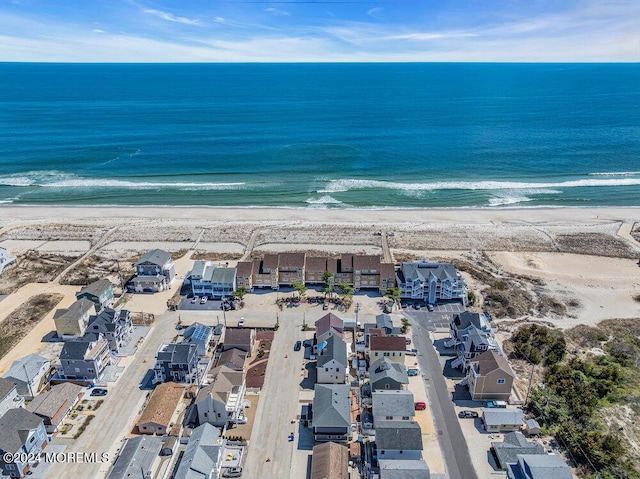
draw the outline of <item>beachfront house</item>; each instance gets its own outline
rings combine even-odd
[[[11,256],[6,248],[2,247],[0,247],[0,275],[7,268],[9,264],[13,262],[16,258],[15,256]]]
[[[185,278],[186,282],[190,283],[192,296],[204,296],[213,299],[219,299],[223,297],[230,297],[236,289],[236,280],[237,272],[236,268],[223,267],[206,260],[199,260],[194,262],[194,266]]]
[[[507,465],[507,479],[575,479],[569,467],[559,456],[552,454],[545,454],[543,455],[518,455],[516,463]]]
[[[129,343],[133,332],[133,328],[131,316],[129,310],[115,310],[107,306],[97,315],[90,317],[88,325],[85,332],[84,340],[96,340],[101,336],[108,342],[110,350],[117,354],[124,347]]]
[[[467,301],[468,289],[466,282],[453,263],[442,263],[434,261],[423,260],[410,262],[402,262],[401,267],[396,271],[397,284],[401,292],[401,298],[420,300],[433,304],[443,300],[459,300],[465,305]]]
[[[142,436],[138,436],[127,439],[118,456],[107,478],[108,479],[124,479],[153,477],[153,464],[159,456],[163,443],[162,437]]]
[[[305,266],[305,253],[280,253],[278,256],[278,278],[279,286],[291,286],[295,283],[300,283],[304,284],[305,278],[304,274]]]
[[[60,355],[61,370],[59,371],[61,378],[70,380],[91,381],[101,380],[106,368],[111,364],[111,352],[107,341],[103,339],[95,341],[69,341],[65,343]]]
[[[3,476],[23,478],[28,474],[29,470],[39,459],[40,453],[47,447],[48,439],[43,420],[38,416],[22,408],[13,408],[0,418],[0,464]],[[11,455],[12,461],[5,461],[5,454]]]
[[[84,388],[70,382],[65,382],[51,387],[51,389],[36,396],[25,408],[43,419],[47,433],[53,433],[57,432],[59,426],[67,415],[71,412],[73,408],[82,397]]]
[[[171,284],[176,276],[175,267],[170,253],[159,249],[156,249],[144,254],[139,261],[135,263],[136,274],[127,285],[128,291],[139,293],[153,293],[166,290]]]
[[[226,445],[226,440],[222,438],[219,429],[206,423],[195,428],[192,432],[175,474],[175,478],[198,479],[219,479]]]
[[[4,374],[4,378],[16,384],[18,394],[29,400],[34,397],[46,382],[51,370],[51,362],[45,357],[35,354],[31,354],[13,362],[8,371]]]
[[[382,357],[371,364],[369,371],[370,375],[370,383],[372,391],[383,390],[401,390],[409,383],[406,366],[405,365],[391,360],[387,357]]]
[[[234,370],[225,366],[217,366],[208,375],[214,379],[212,383],[200,389],[195,401],[195,405],[199,424],[209,423],[215,426],[222,427],[235,422],[244,415],[244,401],[246,390],[245,376],[243,372]]]
[[[0,377],[0,418],[10,409],[24,406],[24,398],[18,394],[17,388],[15,383],[9,380]]]
[[[170,381],[177,383],[188,384],[196,384],[199,382],[198,371],[198,345],[191,343],[170,343],[161,345],[156,355],[156,363],[154,367],[154,383],[162,383]]]
[[[54,323],[56,328],[57,336],[63,340],[76,339],[83,336],[86,330],[90,316],[96,312],[96,306],[92,301],[82,298],[72,303],[68,308],[58,309],[54,314]]]
[[[378,460],[421,460],[423,446],[421,429],[416,421],[385,421],[375,428],[375,443]]]
[[[482,421],[487,432],[507,432],[520,430],[523,424],[524,414],[521,409],[513,408],[482,408]]]
[[[153,392],[141,416],[136,424],[136,427],[139,434],[162,435],[168,434],[171,427],[177,419],[179,414],[179,409],[185,390],[184,386],[171,382],[166,382],[157,386]]]
[[[269,288],[275,290],[279,289],[278,278],[278,254],[265,254],[262,260],[258,259],[254,260],[255,264],[254,267],[253,288]]]
[[[344,384],[348,376],[348,360],[347,345],[340,337],[333,335],[326,340],[318,344],[318,353],[316,365],[317,378],[316,381],[320,384]]]
[[[312,423],[314,438],[316,442],[334,441],[335,442],[346,442],[350,439],[351,423],[351,406],[350,387],[345,384],[316,384],[314,397],[312,405],[313,417]]]
[[[316,444],[313,448],[310,479],[349,479],[349,449],[344,445],[333,442],[324,442],[326,443]]]
[[[504,355],[494,350],[488,350],[475,357],[470,363],[466,380],[471,396],[473,400],[502,400],[507,401],[510,397],[514,381],[516,376]]]
[[[83,298],[93,302],[95,305],[95,310],[100,311],[104,308],[112,307],[114,300],[114,288],[112,282],[106,279],[100,279],[82,288],[80,292],[76,293],[76,300],[84,299]]]
[[[546,454],[544,447],[536,442],[529,442],[521,432],[509,432],[504,435],[502,442],[491,442],[491,451],[496,459],[498,466],[503,470],[507,470],[509,464],[513,464],[517,462],[517,455],[537,455]]]

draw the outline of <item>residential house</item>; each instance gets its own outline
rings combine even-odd
[[[197,348],[197,354],[202,357],[205,356],[209,349],[213,336],[213,328],[209,326],[196,322],[185,329],[183,333],[183,343],[195,344]]]
[[[60,354],[61,372],[61,377],[70,380],[92,381],[101,379],[107,366],[111,365],[111,353],[107,341],[103,339],[95,341],[72,341],[66,342]]]
[[[524,425],[525,432],[526,432],[528,436],[539,436],[542,432],[540,424],[534,419],[526,419]]]
[[[305,253],[280,253],[278,256],[278,281],[280,286],[291,286],[295,283],[300,283],[304,284],[305,278],[304,272],[305,268]]]
[[[243,288],[249,292],[253,287],[254,275],[259,271],[260,263],[259,259],[252,261],[241,261],[237,263],[236,268],[236,284],[238,289]]]
[[[217,366],[224,366],[235,371],[245,372],[245,368],[247,353],[236,348],[232,348],[223,352],[222,352],[217,362]]]
[[[316,382],[322,384],[344,384],[348,376],[348,360],[347,345],[340,337],[333,335],[326,340],[318,344],[318,353],[316,367],[317,377]]]
[[[196,479],[219,479],[226,444],[226,440],[221,437],[219,429],[215,427],[205,423],[194,429],[189,438],[189,441],[175,473],[175,478]]]
[[[522,409],[510,408],[482,408],[482,419],[486,432],[503,432],[516,431],[521,429],[524,416]]]
[[[313,448],[310,479],[349,479],[349,452],[347,446],[334,442],[325,442],[320,444],[316,444]]]
[[[335,335],[342,339],[344,330],[344,321],[336,315],[332,313],[328,313],[315,322],[315,331],[316,345],[326,340],[330,337]]]
[[[313,417],[312,423],[314,438],[317,442],[331,441],[340,442],[346,442],[350,439],[351,423],[351,408],[350,387],[345,384],[315,384],[315,393],[312,405]]]
[[[394,335],[398,335],[401,333],[401,329],[393,326],[393,318],[388,314],[384,313],[376,316],[376,328],[384,330],[385,335],[389,336]]]
[[[0,468],[5,476],[22,478],[27,475],[30,467],[36,462],[40,454],[46,447],[48,443],[47,435],[43,421],[40,417],[22,408],[12,408],[0,418],[0,463]],[[14,460],[8,463],[3,460],[5,453],[11,454]]]
[[[24,398],[18,394],[16,384],[8,379],[0,378],[0,418],[10,409],[24,406]]]
[[[374,362],[381,358],[386,357],[395,362],[403,364],[406,350],[406,342],[404,337],[394,336],[383,336],[379,337],[371,337],[370,340],[369,353],[370,361]]]
[[[401,298],[418,299],[433,304],[443,300],[459,300],[465,305],[467,301],[468,287],[465,280],[452,263],[442,263],[433,261],[423,260],[411,262],[403,262],[396,275],[398,287],[401,291]]]
[[[161,383],[171,381],[176,383],[191,384],[199,382],[197,365],[198,359],[197,345],[190,343],[170,343],[168,344],[163,344],[156,355],[156,363],[154,367],[154,383]]]
[[[253,276],[253,288],[269,288],[275,290],[279,288],[278,278],[279,280],[278,271],[278,254],[265,254],[262,260],[257,259],[253,268],[254,273]]]
[[[510,398],[512,386],[516,376],[504,355],[500,354],[494,350],[488,350],[475,357],[471,362],[467,375],[467,383],[473,400],[502,400],[506,401]]]
[[[54,314],[54,321],[58,337],[64,339],[71,339],[78,338],[83,336],[87,327],[91,314],[96,313],[95,304],[90,300],[82,298],[71,304],[70,308],[58,309]]]
[[[421,460],[423,446],[421,429],[417,422],[413,421],[384,421],[381,426],[376,426],[375,431],[375,441],[378,460]]]
[[[414,396],[409,390],[388,390],[386,391],[374,391],[372,394],[372,406],[374,425],[375,428],[382,427],[390,421],[394,422],[407,421],[413,421],[415,413]]]
[[[206,260],[199,260],[194,262],[194,266],[186,278],[190,283],[193,296],[205,296],[214,299],[218,299],[231,296],[236,289],[236,277],[237,273],[236,268],[223,267]]]
[[[0,275],[7,268],[9,264],[15,260],[16,258],[15,256],[11,256],[6,248],[2,247],[0,247]]]
[[[212,383],[200,389],[195,401],[199,424],[209,423],[215,426],[223,427],[238,420],[244,414],[244,401],[246,390],[245,376],[243,372],[233,370],[225,366],[218,366],[209,373],[214,379]]]
[[[124,347],[129,343],[133,332],[133,328],[131,316],[129,310],[115,310],[109,307],[105,307],[98,315],[91,316],[87,327],[85,331],[85,340],[97,340],[100,334],[108,343],[110,350],[117,354]]]
[[[409,383],[406,366],[403,364],[393,361],[387,357],[383,357],[372,363],[369,369],[370,377],[370,383],[372,391],[385,390],[402,390]]]
[[[527,441],[523,434],[519,432],[509,432],[504,435],[502,442],[491,442],[491,450],[497,461],[498,467],[503,470],[507,470],[508,464],[513,464],[517,462],[517,455],[535,455],[546,454],[543,446],[535,442],[531,442]]]
[[[544,455],[519,455],[515,464],[508,465],[507,472],[507,479],[573,479],[574,477],[569,467],[559,456],[552,454]]]
[[[396,459],[388,460],[378,460],[379,468],[379,479],[430,479],[431,475],[428,466],[424,460],[400,460]]]
[[[51,370],[51,362],[46,358],[36,354],[31,354],[13,362],[10,368],[3,377],[16,384],[18,394],[29,400],[35,396],[46,381]]]
[[[55,385],[49,390],[38,395],[27,405],[27,410],[35,414],[43,419],[47,433],[55,433],[64,419],[71,411],[78,401],[82,396],[83,387],[69,382]]]
[[[307,256],[305,262],[305,284],[312,285],[324,284],[324,276],[327,271],[327,262],[328,258],[323,256],[324,257]]]
[[[256,340],[256,333],[255,329],[249,328],[226,328],[225,333],[222,351],[226,351],[235,348],[247,353],[247,357],[251,357],[253,349],[254,349]]]
[[[155,293],[169,288],[174,279],[176,274],[174,264],[170,253],[159,249],[156,249],[144,254],[139,261],[135,263],[136,274],[127,286],[130,291],[138,293]]]
[[[167,434],[177,417],[178,407],[180,406],[185,390],[184,386],[171,382],[165,382],[156,386],[141,416],[136,425],[139,434],[162,435]]]
[[[375,336],[378,337],[382,336],[386,336],[386,332],[383,328],[379,328],[373,323],[365,323],[364,328],[365,348],[370,348],[370,339]]]
[[[107,478],[108,479],[130,479],[134,478],[145,479],[149,477],[153,477],[154,463],[158,459],[163,443],[162,437],[144,436],[139,436],[127,439],[118,456]]]
[[[494,336],[486,334],[475,328],[471,328],[464,337],[463,341],[457,344],[456,349],[457,358],[450,364],[454,368],[461,368],[464,372],[469,368],[472,361],[480,355],[488,351],[492,350],[501,352],[500,348]]]
[[[82,288],[80,292],[76,293],[76,300],[84,299],[83,298],[93,302],[95,305],[95,310],[99,312],[104,308],[108,308],[112,307],[114,300],[114,288],[112,282],[106,279],[100,279]]]
[[[451,340],[447,341],[447,347],[462,342],[470,330],[478,330],[482,334],[489,336],[493,336],[493,331],[485,315],[469,311],[464,311],[464,312],[454,314],[449,324]]]

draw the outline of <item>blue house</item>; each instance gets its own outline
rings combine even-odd
[[[26,476],[30,467],[34,462],[27,459],[37,458],[47,445],[48,441],[43,419],[23,408],[15,408],[10,410],[0,418],[0,467],[5,475],[11,477],[22,477]],[[14,461],[8,463],[4,461],[4,454],[14,455]]]

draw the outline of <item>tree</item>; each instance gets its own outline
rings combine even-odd
[[[325,271],[323,275],[323,288],[322,290],[325,295],[325,298],[330,295],[333,290],[334,284],[334,277],[333,273],[329,271]]]
[[[238,288],[231,294],[235,297],[236,297],[241,301],[243,301],[244,296],[248,293],[248,290],[246,288],[242,287]]]
[[[308,289],[302,282],[296,282],[292,283],[293,288],[298,292],[299,296],[299,298],[301,298],[307,293]]]
[[[352,295],[356,292],[352,286],[345,282],[340,282],[336,287],[338,291],[338,294],[343,297],[341,298],[344,300],[349,297],[354,296]]]
[[[384,296],[388,297],[394,304],[397,304],[400,300],[401,291],[400,288],[396,287],[392,287],[390,288],[389,288],[385,291]]]

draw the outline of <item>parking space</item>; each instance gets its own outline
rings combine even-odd
[[[182,300],[178,307],[179,310],[200,311],[221,311],[221,306],[222,302],[219,300],[213,300],[209,299],[206,303],[202,304],[200,298],[197,298],[197,301],[193,302],[193,298],[189,298],[187,297]]]

